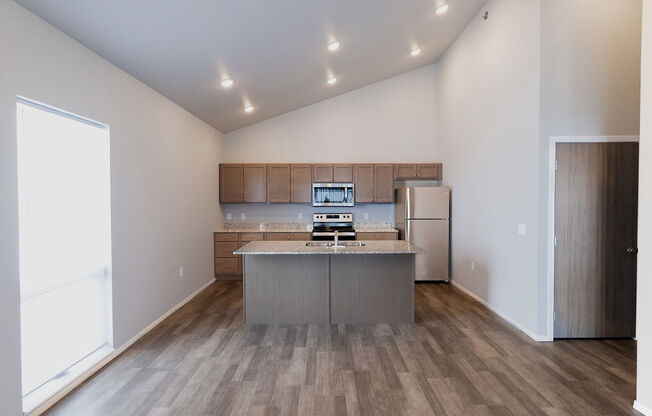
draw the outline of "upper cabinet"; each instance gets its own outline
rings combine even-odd
[[[442,180],[442,164],[417,164],[417,178],[419,179]]]
[[[249,203],[263,203],[267,201],[267,179],[266,164],[245,164],[243,168],[244,182],[244,202]]]
[[[374,202],[379,203],[389,203],[394,202],[394,189],[393,166],[392,164],[376,164],[374,167]]]
[[[355,203],[390,203],[394,201],[394,180],[442,180],[442,165],[437,163],[423,164],[411,164],[221,164],[219,168],[220,176],[220,203],[312,203],[312,182],[323,182],[355,183]]]
[[[394,166],[391,164],[356,164],[353,169],[354,173],[355,201],[359,203],[390,203],[394,201],[394,176],[393,172]]]
[[[374,202],[374,164],[358,164],[353,166],[354,178],[354,188],[355,202],[360,203],[370,203]]]
[[[441,180],[442,174],[442,164],[394,164],[394,173],[393,175],[395,180]]]
[[[353,165],[349,164],[334,164],[333,167],[333,182],[346,183],[353,183]]]
[[[313,182],[320,183],[336,182],[341,183],[353,183],[353,165],[349,164],[313,164]]]
[[[220,187],[219,191],[220,199],[219,197],[221,203],[239,203],[244,202],[244,181],[243,164],[221,164],[219,171],[220,176],[219,181]]]
[[[291,199],[291,165],[287,164],[269,164],[267,167],[267,202],[272,203],[289,203]]]
[[[313,167],[313,181],[317,183],[322,183],[333,182],[333,164],[314,164]]]
[[[291,186],[291,195],[290,202],[295,203],[312,203],[312,183],[313,181],[312,177],[313,169],[312,165],[307,164],[303,165],[293,164],[291,167],[291,178],[290,182]]]

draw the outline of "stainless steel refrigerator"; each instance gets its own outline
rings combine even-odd
[[[395,224],[399,231],[399,237],[411,243],[424,250],[424,254],[416,255],[416,266],[415,281],[449,281],[449,235],[450,189],[446,187],[405,187],[396,189]]]

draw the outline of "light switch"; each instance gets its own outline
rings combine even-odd
[[[470,264],[470,268],[471,272],[474,272],[475,270],[475,262],[471,262]]]
[[[299,220],[303,219],[303,214],[302,213],[298,213],[298,218]]]
[[[182,265],[179,269],[179,277],[183,277],[184,275],[184,268]]]
[[[363,216],[365,220],[368,220],[369,219],[369,215],[366,211]]]
[[[526,236],[527,234],[526,229],[526,225],[524,224],[518,224],[518,234],[522,236]]]
[[[232,215],[231,213],[227,213],[226,217],[228,221],[229,220],[232,220]]]
[[[245,213],[241,213],[240,219],[244,221],[246,217],[246,214]]]

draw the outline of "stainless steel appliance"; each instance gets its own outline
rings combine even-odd
[[[424,254],[416,256],[416,266],[415,281],[449,281],[449,235],[450,189],[446,187],[406,187],[396,189],[395,225],[399,230],[399,237],[411,243],[424,250]]]
[[[312,202],[314,206],[354,206],[354,187],[353,183],[313,183]]]
[[[349,213],[318,213],[313,215],[313,225],[312,240],[335,240],[336,230],[338,235],[339,240],[356,240],[356,233],[353,227],[353,214]]]

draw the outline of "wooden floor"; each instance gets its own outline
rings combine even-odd
[[[416,325],[278,326],[254,326],[246,328],[242,325],[242,284],[235,281],[221,281],[211,286],[52,409],[47,415],[151,415],[370,415],[635,415],[632,405],[635,397],[635,365],[636,349],[634,341],[559,341],[552,343],[536,343],[478,303],[450,285],[416,285]]]

